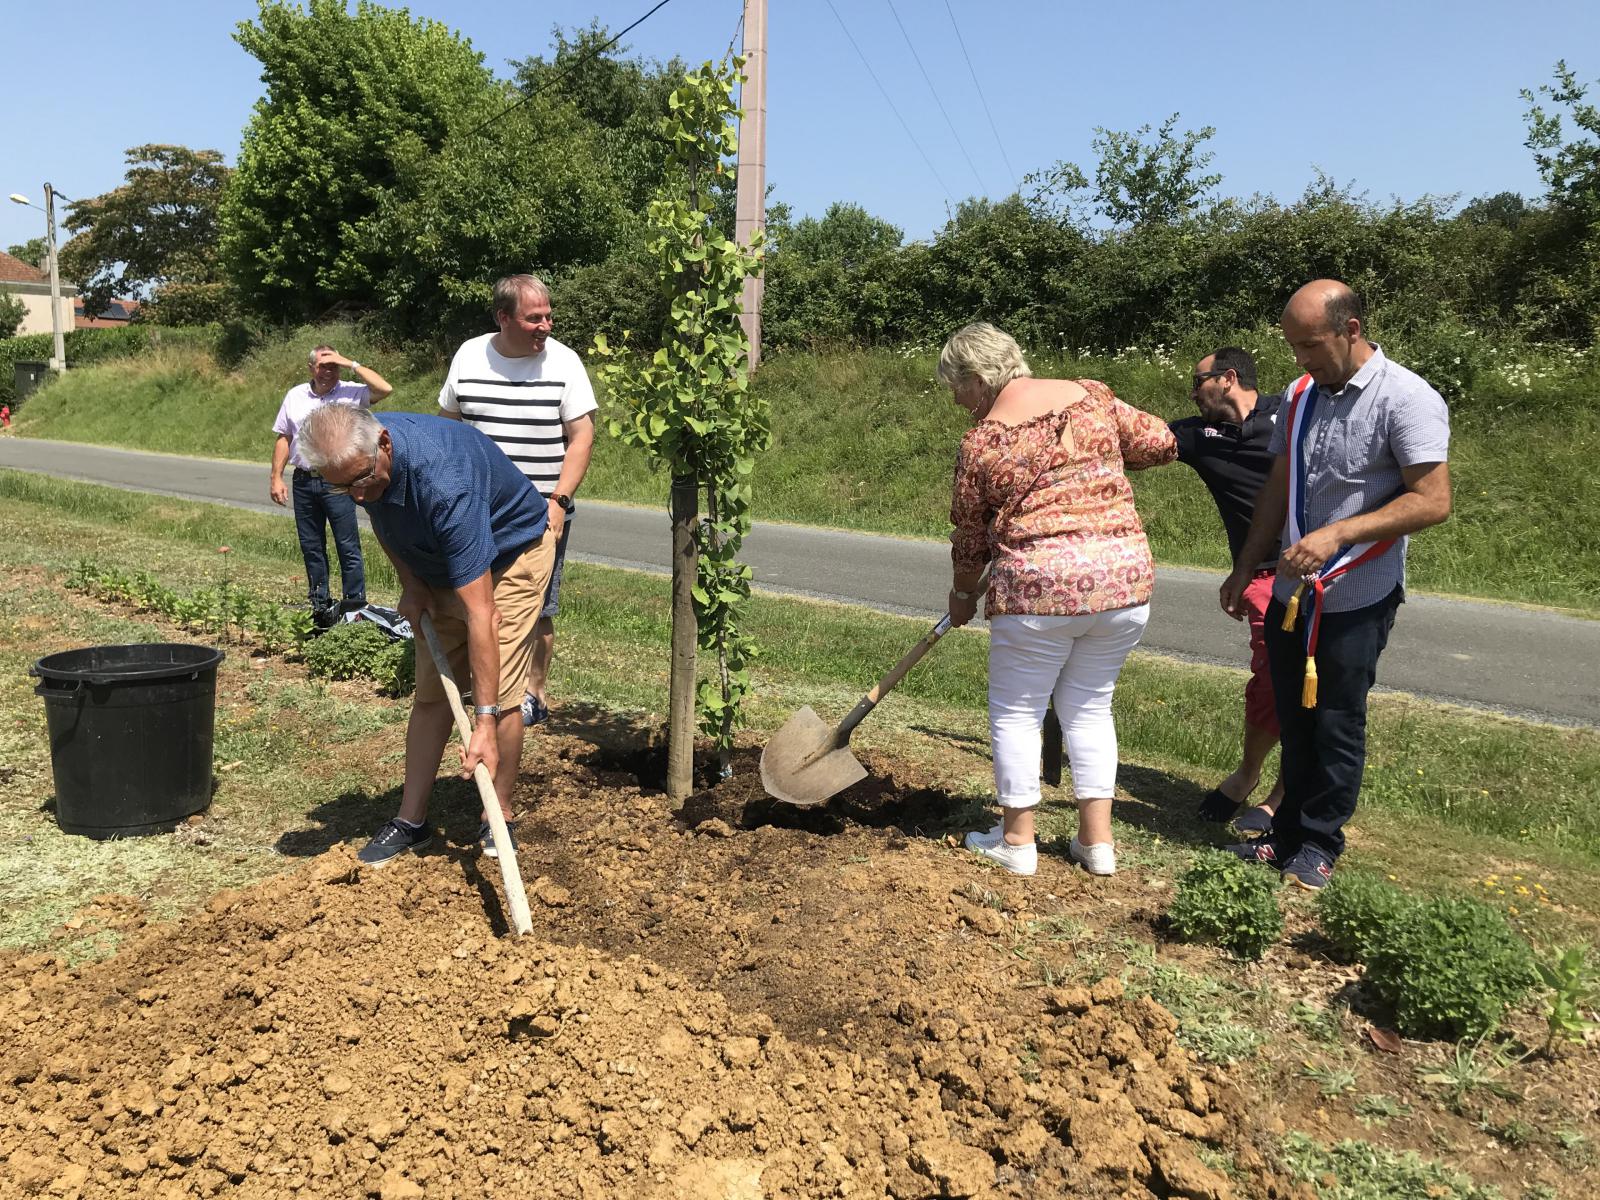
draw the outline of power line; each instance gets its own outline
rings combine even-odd
[[[542,85],[529,91],[517,100],[467,132],[465,136],[470,138],[561,82],[567,76],[579,67],[588,63],[615,45],[624,37],[672,1],[660,0],[653,7],[606,42],[569,64],[566,68]]]
[[[1005,151],[1003,142],[989,107],[951,6],[948,0],[944,0],[945,6],[982,105],[995,138],[996,145],[1018,191],[1020,191],[1020,178],[1013,168]]]
[[[865,68],[904,130],[945,193],[948,201],[954,206],[955,202],[952,191],[939,174],[931,159],[916,138],[887,91],[879,80],[866,57],[842,20],[832,0],[826,1],[841,29],[861,60]]]
[[[980,174],[959,135],[941,99],[935,86],[913,44],[892,0],[885,0],[897,24],[917,66],[935,102],[973,174],[980,194],[984,191],[984,184]]]

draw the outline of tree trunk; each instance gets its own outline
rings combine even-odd
[[[697,554],[693,534],[698,514],[698,486],[694,477],[676,477],[671,489],[672,555],[672,618],[667,789],[669,800],[679,805],[692,793],[695,722],[695,681],[698,628],[693,603],[693,589],[697,581]]]

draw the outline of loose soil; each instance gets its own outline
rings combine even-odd
[[[343,845],[249,891],[220,893],[195,917],[149,930],[123,899],[98,897],[83,919],[123,927],[130,941],[113,959],[69,969],[41,954],[0,960],[0,1194],[79,1197],[282,1196],[870,1197],[1289,1196],[1297,1192],[1270,1174],[1241,1091],[1223,1070],[1197,1063],[1175,1039],[1172,1014],[1108,978],[1091,987],[1021,988],[1006,954],[1011,934],[1044,913],[1101,913],[1136,884],[1089,880],[1058,861],[1027,883],[996,875],[926,836],[950,813],[950,798],[878,775],[847,802],[821,813],[783,813],[760,796],[752,757],[676,815],[648,778],[651,756],[599,750],[577,737],[531,738],[520,805],[521,864],[537,919],[532,937],[506,937],[496,867],[451,844],[370,872]]]
[[[0,1197],[641,1197],[658,1200],[854,1197],[1314,1197],[1272,1173],[1269,1156],[1287,1121],[1328,1141],[1374,1134],[1324,1110],[1313,1087],[1199,1063],[1176,1039],[1173,1015],[1110,977],[1088,986],[1043,987],[1029,932],[1058,918],[1152,942],[1165,894],[1143,870],[1098,880],[1047,854],[1036,879],[1016,880],[952,846],[963,803],[906,765],[866,755],[870,778],[822,810],[795,811],[762,795],[753,749],[736,756],[733,775],[674,810],[657,785],[662,761],[637,732],[596,713],[530,738],[518,797],[520,862],[536,919],[531,937],[507,937],[496,866],[473,853],[476,816],[462,787],[442,788],[434,847],[377,871],[360,869],[346,844],[247,891],[219,893],[199,915],[149,928],[137,900],[97,896],[75,919],[124,934],[116,957],[70,969],[42,954],[0,957]],[[1273,951],[1291,993],[1322,1001],[1350,982],[1301,944]],[[1474,1124],[1436,1111],[1422,1119],[1464,1141]],[[313,853],[331,839],[287,833],[281,847]],[[1594,1092],[1575,1063],[1558,1092]],[[1411,1068],[1394,1059],[1393,1091],[1403,1095]]]

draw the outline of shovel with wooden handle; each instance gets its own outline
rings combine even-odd
[[[759,765],[764,789],[774,798],[799,807],[815,807],[865,777],[867,772],[847,747],[852,732],[877,704],[952,627],[948,612],[857,704],[836,728],[828,727],[809,706],[796,711],[765,746]],[[976,589],[981,591],[987,579],[987,568]]]
[[[475,765],[473,777],[480,795],[496,847],[500,849],[498,857],[513,930],[519,937],[532,931],[531,917],[518,862],[491,776],[486,766],[480,761]],[[429,614],[422,613],[420,627],[436,666],[452,710],[463,745],[470,745],[472,729],[459,690]]]

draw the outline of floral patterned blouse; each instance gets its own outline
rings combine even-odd
[[[985,419],[963,436],[958,457],[951,513],[954,568],[959,573],[975,573],[992,560],[987,595],[987,615],[1018,614],[1074,615],[1106,611],[1147,603],[1153,590],[1154,566],[1124,470],[1167,464],[1177,457],[1176,440],[1164,421],[1118,400],[1105,383],[1077,380],[1086,393],[1060,408],[1013,427]]]

